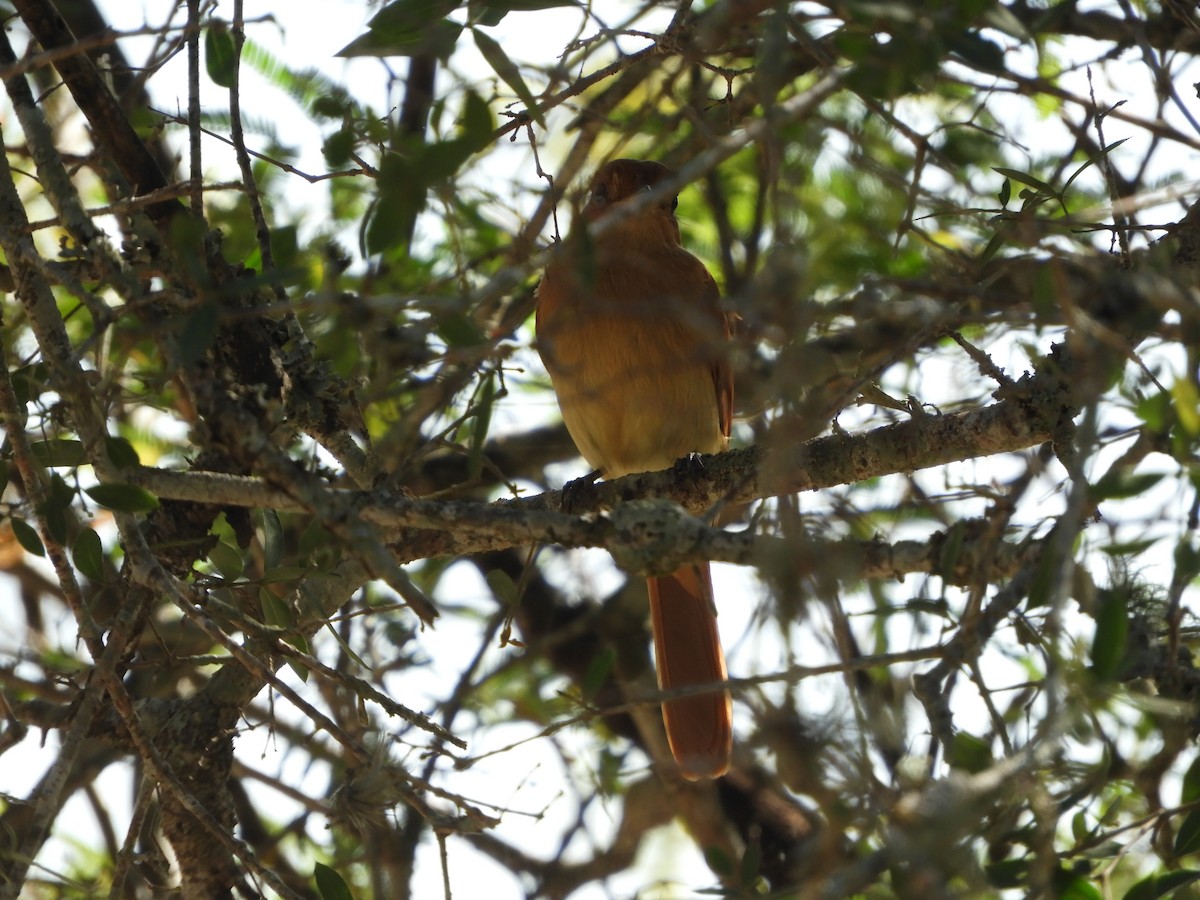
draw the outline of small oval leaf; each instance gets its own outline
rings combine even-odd
[[[321,863],[317,862],[314,869],[314,879],[322,900],[353,900],[353,896],[342,877],[333,869]]]
[[[137,452],[129,441],[122,437],[109,435],[105,440],[106,452],[111,462],[119,468],[134,467],[140,464],[140,459]]]
[[[153,494],[137,486],[121,483],[105,483],[86,489],[85,493],[101,506],[121,512],[136,513],[148,512],[158,508],[160,502]]]
[[[72,550],[72,559],[77,569],[85,576],[93,581],[102,581],[105,575],[104,562],[104,554],[101,540],[97,533],[91,528],[83,528],[76,536]]]
[[[35,442],[30,445],[30,450],[40,463],[48,468],[59,467],[72,467],[87,463],[87,458],[81,441],[73,439],[55,439]]]
[[[37,556],[46,556],[43,544],[35,529],[22,519],[11,518],[10,522],[14,535],[21,546],[28,552]]]
[[[231,88],[236,82],[236,48],[233,38],[224,22],[214,19],[205,31],[205,61],[207,73],[214,83],[222,87]]]

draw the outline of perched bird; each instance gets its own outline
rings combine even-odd
[[[548,266],[537,293],[537,349],[551,377],[566,427],[585,460],[607,478],[667,468],[690,453],[716,453],[728,447],[734,389],[728,357],[730,322],[720,306],[718,287],[702,262],[682,247],[674,196],[595,227],[609,213],[645,193],[671,173],[658,162],[620,159],[605,164],[595,175],[579,223],[558,256]],[[659,684],[665,690],[722,682],[727,674],[718,633],[709,563],[688,564],[671,575],[647,579]],[[663,715],[670,747],[683,775],[692,779],[721,776],[728,768],[732,747],[731,700],[728,691],[717,686],[710,692],[664,702]]]

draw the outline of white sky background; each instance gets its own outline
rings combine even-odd
[[[519,811],[505,814],[498,836],[537,856],[552,854],[577,800],[558,794],[569,781],[561,770],[564,753],[549,739],[488,760],[446,782],[451,789],[477,801]],[[360,34],[373,11],[361,0],[324,0],[320,2],[246,2],[247,19],[270,13],[277,22],[248,25],[249,37],[292,66],[312,65],[351,87],[357,97],[382,112],[387,108],[384,73],[377,60],[342,60],[332,55]],[[734,676],[789,664],[782,646],[744,640],[761,589],[747,573],[719,565],[714,571],[721,605],[721,627]],[[423,632],[417,640],[433,664],[423,673],[406,673],[399,700],[429,710],[451,689],[466,653],[473,653],[481,635],[470,617],[445,617],[436,630]],[[693,845],[668,831],[644,843],[639,869],[573,895],[580,900],[634,894],[657,879],[676,880],[695,889],[715,882]],[[320,130],[283,94],[243,68],[243,112],[255,116],[269,110],[282,143],[302,149],[295,166],[307,172],[324,172]],[[491,32],[514,59],[545,64],[579,28],[577,9],[512,14]],[[456,897],[524,897],[522,886],[463,841],[451,839],[447,847]],[[304,775],[300,756],[285,760],[278,744],[260,731],[243,734],[238,741],[239,758],[253,768],[274,773],[316,797],[328,789],[323,769]],[[953,364],[934,359],[923,365],[909,389],[927,401],[958,397],[978,378],[968,361]],[[1018,462],[989,459],[963,463],[928,474],[923,483],[934,492],[953,490],[957,485],[1001,481],[1015,473]],[[577,592],[600,597],[617,582],[602,553],[579,554],[552,571],[560,584],[578,583]],[[97,835],[91,810],[77,797],[59,823],[59,839],[41,859],[53,868],[63,864],[72,836],[94,847]],[[47,766],[55,737],[41,750],[36,735],[25,742],[27,765],[13,766],[15,751],[5,754],[0,789],[24,797],[34,777]],[[171,4],[166,0],[101,0],[113,26],[127,30],[163,21]],[[186,62],[182,54],[149,81],[156,105],[168,111],[187,109]],[[555,415],[553,399],[513,390],[495,427],[527,426]],[[490,611],[494,601],[472,568],[463,565],[441,593],[457,602]],[[441,896],[441,872],[435,844],[427,841],[419,851],[415,896]],[[285,214],[310,208],[313,224],[323,220],[327,190],[296,178]],[[207,138],[204,144],[206,175],[219,178],[237,178],[232,148]],[[110,809],[128,809],[132,783],[125,769],[112,766],[100,784]],[[533,182],[533,168],[523,138],[494,159],[498,181],[522,170]],[[596,804],[587,822],[598,843],[605,844],[620,805]],[[1022,521],[1029,524],[1060,509],[1063,499],[1051,486],[1063,473],[1051,473],[1039,503]],[[254,792],[268,820],[287,821],[296,811],[278,794],[262,789]],[[809,713],[824,712],[837,697],[826,681],[798,691]],[[1027,359],[1017,346],[988,347],[1010,374],[1020,375]],[[488,75],[469,40],[453,61],[458,70]],[[488,729],[486,739],[497,746],[529,735],[526,725]],[[216,109],[227,109],[226,93],[201,74],[203,104]],[[1146,576],[1164,585],[1170,578],[1169,547],[1161,559],[1147,559]],[[802,645],[821,660],[827,653],[820,616]],[[1044,122],[1015,129],[1039,153],[1048,141]],[[1097,94],[1114,102],[1138,87],[1097,81]],[[1200,171],[1194,154],[1162,163],[1163,171]],[[555,137],[542,135],[542,164],[553,171],[557,162]],[[150,41],[130,38],[123,47],[134,65],[142,61]],[[11,652],[15,632],[0,622],[0,660]],[[588,742],[569,730],[553,739],[568,747],[583,748]],[[1136,131],[1110,119],[1106,136],[1110,142]],[[63,621],[63,644],[74,645],[73,623]],[[919,596],[922,580],[910,577],[904,587]],[[582,473],[583,463],[562,469],[564,479]],[[492,665],[517,650],[492,651]],[[821,502],[810,495],[801,499],[806,510]],[[392,59],[392,69],[403,73],[407,61]],[[1109,505],[1109,518],[1120,519],[1123,509]],[[179,130],[174,145],[183,151],[187,141]],[[218,13],[231,17],[232,5],[225,0]],[[1162,458],[1152,458],[1146,466],[1166,468]],[[536,367],[534,353],[524,353],[521,360]],[[1178,498],[1176,514],[1183,517],[1185,498]],[[1141,80],[1144,69],[1135,60],[1131,66]],[[412,694],[417,688],[427,691],[424,701]],[[275,711],[286,716],[286,704],[279,702]],[[587,848],[574,843],[571,850],[587,854]],[[1046,334],[1040,344],[1043,351],[1053,337]],[[324,828],[315,816],[309,828]],[[540,822],[521,812],[545,816]],[[854,428],[853,414],[842,423]],[[1025,676],[1014,670],[1012,682]],[[472,756],[485,748],[472,745]]]

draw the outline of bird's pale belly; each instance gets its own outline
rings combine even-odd
[[[667,468],[681,457],[693,452],[714,453],[725,449],[726,441],[721,431],[711,363],[671,351],[673,343],[655,328],[653,340],[642,327],[624,327],[620,340],[601,340],[597,332],[607,330],[597,321],[592,327],[570,335],[586,334],[595,339],[555,341],[551,373],[566,426],[584,458],[607,477]],[[687,343],[695,347],[694,336]]]

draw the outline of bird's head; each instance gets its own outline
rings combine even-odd
[[[585,220],[590,223],[601,220],[615,209],[646,192],[652,191],[659,183],[672,174],[671,170],[660,163],[648,160],[617,159],[609,162],[599,169],[593,177],[582,213]],[[666,195],[661,200],[618,222],[604,232],[616,231],[626,237],[653,240],[656,235],[675,244],[680,244],[679,228],[674,213],[678,200],[677,195]]]

